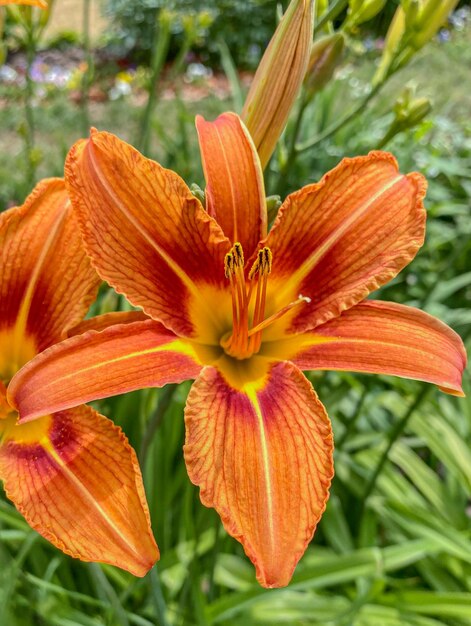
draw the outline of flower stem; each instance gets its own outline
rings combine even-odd
[[[432,391],[432,386],[423,384],[415,399],[407,409],[402,417],[394,424],[389,433],[387,445],[380,458],[365,488],[359,507],[356,518],[358,521],[358,527],[360,527],[367,501],[371,495],[376,485],[378,479],[389,457],[390,451],[407,426],[410,419],[414,413]]]
[[[358,115],[362,113],[365,108],[380,90],[385,83],[386,82],[382,82],[373,87],[369,93],[349,112],[316,136],[303,143],[296,146],[296,151],[298,154],[309,150],[315,147],[322,142],[333,135],[346,125]]]
[[[366,386],[358,400],[353,413],[352,417],[349,419],[347,424],[343,433],[335,443],[337,449],[341,449],[348,437],[352,431],[360,415],[369,392]]]
[[[344,9],[348,5],[348,0],[338,0],[332,3],[328,10],[315,24],[314,29],[314,33],[320,29],[328,22],[335,19]]]
[[[36,44],[33,25],[29,23],[25,26],[26,30],[26,83],[24,104],[25,116],[25,126],[24,137],[26,157],[27,179],[28,188],[30,189],[34,186],[36,177],[36,166],[34,153],[35,141],[35,121],[33,105],[34,91],[34,85],[31,74],[36,51]]]
[[[86,64],[86,69],[83,74],[81,84],[81,96],[80,101],[82,116],[82,131],[85,136],[88,134],[90,126],[89,111],[89,91],[92,73],[92,65],[93,61],[90,46],[90,0],[84,0],[83,7],[82,21],[83,35],[82,45]]]
[[[151,67],[151,75],[147,89],[148,93],[146,106],[141,120],[139,134],[137,142],[137,147],[142,153],[147,153],[149,145],[151,120],[153,111],[157,100],[157,87],[167,55],[169,46],[171,32],[169,20],[159,20],[160,12],[157,12],[155,25],[156,29],[153,45]]]
[[[157,565],[155,565],[150,571],[148,577],[150,592],[157,619],[157,623],[161,626],[169,626],[169,623],[166,617],[166,604],[162,589]]]
[[[177,385],[173,384],[168,384],[161,391],[157,406],[154,412],[148,422],[143,435],[139,456],[139,460],[143,471],[146,463],[148,452],[154,436],[161,423],[164,416],[172,401],[173,395]]]

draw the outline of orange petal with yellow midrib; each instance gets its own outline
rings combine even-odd
[[[75,409],[54,414],[23,426],[11,426],[0,448],[0,477],[4,482],[6,493],[30,525],[49,541],[67,554],[86,561],[97,561],[111,564],[126,570],[137,576],[144,576],[160,556],[152,534],[141,474],[136,456],[122,431],[109,420],[84,405]],[[31,437],[31,428],[36,429],[37,440]]]
[[[265,587],[281,587],[288,584],[298,561],[306,549],[325,507],[333,471],[332,459],[333,445],[330,423],[324,408],[308,381],[296,367],[289,363],[281,363],[272,368],[262,389],[247,382],[244,391],[231,389],[216,369],[209,367],[204,369],[190,390],[185,411],[186,439],[184,454],[190,480],[199,487],[202,503],[217,510],[228,533],[240,541],[256,568],[258,581]]]
[[[425,194],[426,182],[421,175],[413,173],[406,176],[399,173],[394,156],[384,152],[372,152],[367,157],[346,158],[317,184],[307,186],[287,198],[265,242],[273,253],[273,268],[270,281],[279,302],[287,304],[302,295],[311,299],[310,303],[298,308],[288,329],[294,333],[311,329],[332,318],[364,299],[369,293],[390,280],[411,261],[423,242],[426,216],[422,201]]]
[[[47,179],[40,182],[29,196],[23,206],[10,209],[0,215],[0,244],[2,252],[2,260],[0,270],[0,299],[2,306],[0,321],[0,333],[9,333],[9,343],[28,341],[34,343],[33,351],[40,351],[65,337],[65,331],[83,318],[95,296],[100,281],[85,253],[77,223],[62,179]]]
[[[90,401],[148,387],[159,387],[169,383],[178,383],[197,376],[201,368],[197,355],[190,343],[177,337],[158,322],[150,320],[112,326],[100,332],[92,331],[72,337],[48,349],[33,359],[14,376],[8,387],[9,402],[19,410],[22,423],[36,417],[68,408]]]
[[[202,300],[197,284],[225,285],[223,257],[230,245],[216,222],[210,217],[177,174],[144,157],[136,150],[110,133],[93,131],[90,140],[77,142],[68,155],[65,168],[66,180],[71,198],[80,222],[86,248],[100,276],[148,314],[182,336],[192,336],[196,332],[189,310],[191,300]],[[214,314],[204,300],[201,304],[209,318]]]
[[[67,335],[69,337],[82,334],[91,330],[101,331],[111,326],[119,324],[126,324],[138,321],[146,321],[150,318],[140,311],[120,311],[118,312],[111,312],[92,317],[82,321],[78,324],[68,330]]]
[[[206,207],[209,214],[214,217],[232,243],[240,242],[246,255],[250,256],[255,249],[260,239],[267,235],[267,216],[263,174],[257,152],[249,133],[238,116],[233,113],[224,113],[213,122],[206,122],[202,116],[196,116],[196,126],[198,133],[203,166],[207,186],[205,191]]]
[[[299,368],[309,370],[342,370],[394,375],[433,383],[449,394],[463,395],[462,376],[466,363],[466,352],[462,341],[458,334],[439,320],[424,312],[408,306],[372,300],[358,304],[334,319],[316,328],[314,333],[306,333],[302,338],[304,345],[292,359]],[[294,337],[292,342],[299,343],[299,337]]]

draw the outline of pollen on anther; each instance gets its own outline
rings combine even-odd
[[[261,252],[262,252],[263,258],[263,267],[264,273],[268,274],[271,273],[272,265],[272,254],[270,248],[266,247],[264,247]]]
[[[224,262],[225,277],[228,278],[233,274],[234,270],[234,257],[232,252],[230,252],[225,255]]]
[[[233,246],[232,251],[234,260],[234,264],[235,266],[244,267],[244,258],[242,246],[239,242],[235,242]]]

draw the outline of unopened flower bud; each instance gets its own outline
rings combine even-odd
[[[313,44],[307,71],[305,77],[304,84],[308,98],[312,98],[316,93],[322,90],[331,79],[342,58],[345,42],[344,37],[342,33],[335,33],[320,39]]]
[[[391,72],[391,68],[395,71],[406,64],[410,60],[417,50],[421,48],[435,35],[459,2],[459,0],[406,0],[397,9],[388,31],[380,64],[373,80],[373,85],[380,83]]]
[[[242,118],[252,136],[263,167],[268,163],[288,119],[289,114],[298,94],[307,69],[311,47],[313,32],[313,0],[292,0],[288,8],[272,38],[257,70],[243,109]]]
[[[382,147],[398,134],[416,126],[431,112],[432,105],[429,99],[425,97],[413,98],[414,94],[414,89],[411,85],[406,87],[397,99],[393,107],[394,117],[380,145]]]
[[[349,5],[349,9],[347,17],[346,24],[348,27],[357,26],[374,18],[384,7],[386,3],[386,0],[350,0]]]
[[[407,123],[408,127],[412,128],[418,124],[429,114],[432,109],[432,104],[428,98],[422,97],[423,98],[418,98],[412,101],[409,108],[409,112],[407,118]]]
[[[427,0],[423,5],[417,17],[416,24],[416,33],[413,38],[412,43],[413,47],[417,50],[424,46],[438,31],[446,21],[448,16],[455,8],[460,0]]]

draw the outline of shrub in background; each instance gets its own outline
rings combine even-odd
[[[203,56],[219,55],[217,44],[220,39],[224,40],[229,47],[236,63],[246,67],[255,67],[276,25],[276,0],[258,0],[254,2],[246,2],[242,0],[176,0],[172,2],[165,0],[104,0],[104,12],[111,20],[113,28],[109,43],[123,56],[132,52],[137,59],[144,60],[149,59],[158,15],[162,9],[173,10],[182,17],[186,15],[207,14],[210,19],[200,28],[200,39],[196,46]],[[183,35],[182,20],[175,20],[171,48],[175,54],[179,47],[179,40]]]

